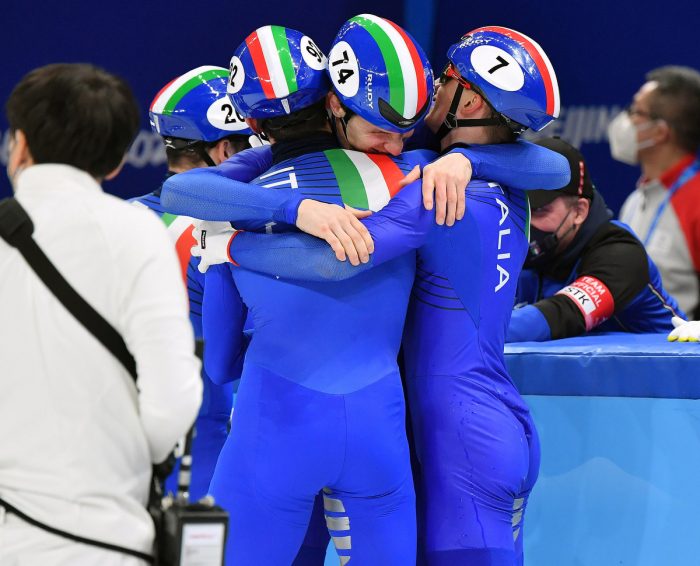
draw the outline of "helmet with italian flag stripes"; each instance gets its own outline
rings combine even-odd
[[[287,115],[309,106],[326,96],[330,89],[325,71],[327,62],[325,55],[311,38],[298,31],[280,26],[270,25],[259,28],[249,35],[236,50],[230,62],[228,89],[229,97],[243,117],[261,119]]]
[[[545,52],[535,41],[521,33],[505,27],[487,26],[470,31],[448,49],[447,56],[454,70],[486,98],[488,102],[513,130],[520,131],[529,128],[535,131],[540,131],[559,116],[560,100],[557,79],[551,63]]]
[[[153,100],[149,109],[149,118],[153,131],[164,137],[211,142],[233,135],[249,136],[253,134],[246,124],[242,116],[237,113],[227,95],[227,86],[228,72],[226,68],[211,66],[200,66],[176,78],[163,87]]]
[[[352,18],[345,23],[334,40],[329,55],[328,70],[334,91],[345,106],[375,126],[394,132],[402,133],[414,129],[430,110],[433,94],[433,74],[428,58],[418,43],[404,30],[392,21],[370,14],[362,14]]]

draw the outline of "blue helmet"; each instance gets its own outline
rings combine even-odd
[[[309,106],[326,96],[330,89],[325,71],[328,60],[312,39],[298,31],[280,26],[264,26],[252,32],[236,50],[230,62],[228,92],[231,100],[243,117],[260,119],[287,115]]]
[[[538,132],[559,116],[560,102],[557,79],[550,61],[543,49],[532,39],[512,29],[494,26],[476,28],[448,49],[447,55],[450,62],[445,73],[467,83],[466,87],[473,88],[482,95],[505,123],[517,134],[528,128]],[[455,103],[446,121],[452,120],[456,124],[451,127],[470,124],[457,124],[454,115]],[[457,92],[461,97],[461,88]]]
[[[213,142],[231,135],[249,136],[253,134],[243,119],[236,111],[226,93],[228,72],[225,68],[210,66],[203,66],[192,70],[168,83],[154,98],[149,109],[149,118],[153,131],[164,137],[180,138],[187,140]]]
[[[414,129],[429,111],[433,96],[433,76],[430,64],[420,45],[402,28],[389,20],[369,14],[363,14],[352,18],[345,23],[334,40],[329,55],[328,71],[336,94],[345,106],[375,126],[394,132],[402,133]]]

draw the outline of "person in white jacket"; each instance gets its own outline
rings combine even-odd
[[[201,380],[178,262],[164,227],[153,214],[104,193],[99,183],[116,175],[139,128],[139,109],[126,82],[96,67],[81,64],[55,64],[33,70],[18,83],[6,104],[11,136],[7,169],[16,197],[34,223],[34,239],[75,290],[119,332],[136,361],[138,377],[136,383],[116,358],[79,323],[41,282],[17,250],[0,240],[0,497],[8,505],[0,506],[0,564],[137,565],[145,562],[127,554],[73,541],[30,524],[8,509],[10,505],[31,519],[70,534],[150,555],[155,531],[146,507],[152,464],[162,462],[193,422],[201,401]]]

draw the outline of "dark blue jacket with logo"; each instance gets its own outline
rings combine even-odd
[[[618,331],[638,333],[666,333],[672,330],[671,316],[685,317],[675,299],[664,290],[659,271],[632,230],[626,224],[610,220],[610,215],[600,194],[596,192],[592,201],[589,216],[569,248],[551,262],[536,269],[524,269],[520,278],[516,297],[517,305],[512,315],[508,330],[507,341],[541,341],[571,337],[594,331]]]

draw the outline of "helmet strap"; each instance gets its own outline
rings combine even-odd
[[[491,126],[496,125],[503,125],[504,123],[502,119],[498,117],[483,118],[477,119],[457,119],[456,114],[461,98],[462,93],[464,90],[464,86],[458,83],[449,109],[442,124],[436,133],[437,137],[441,140],[452,130],[456,128],[463,127]]]
[[[197,143],[194,148],[196,152],[205,163],[210,167],[214,167],[217,165],[206,150],[204,143]]]
[[[349,140],[347,132],[347,125],[348,127],[346,115],[341,117],[339,117],[339,122],[340,121],[345,139],[348,143],[349,145]]]

